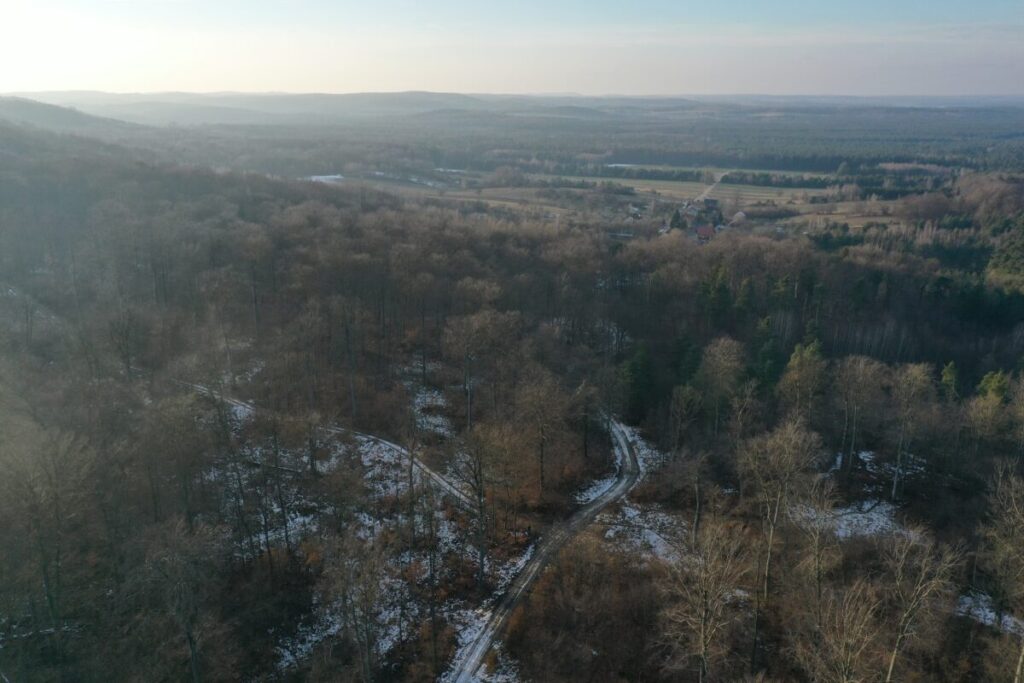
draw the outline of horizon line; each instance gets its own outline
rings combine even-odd
[[[977,94],[961,93],[950,94],[934,93],[919,93],[883,94],[807,92],[791,93],[749,92],[701,92],[628,94],[611,92],[590,94],[568,91],[469,91],[420,89],[332,91],[322,90],[151,90],[125,91],[79,88],[63,89],[21,90],[3,91],[0,96],[18,96],[48,94],[99,94],[115,96],[154,95],[188,95],[203,96],[236,95],[299,96],[315,95],[328,96],[425,94],[434,95],[458,95],[472,97],[561,97],[587,99],[610,98],[632,99],[722,97],[811,98],[888,99],[909,98],[936,99],[1024,98],[1024,91],[1016,93],[981,93]]]

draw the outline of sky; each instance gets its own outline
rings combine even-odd
[[[822,95],[1024,95],[1024,0],[728,0],[526,0],[495,2],[483,0],[0,0],[0,92],[59,90],[101,90],[115,92],[191,91],[364,92],[419,90],[477,93],[557,93],[645,95],[728,94]]]

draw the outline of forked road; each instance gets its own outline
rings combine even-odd
[[[466,493],[445,477],[428,466],[417,457],[413,456],[412,460],[413,464],[423,475],[427,477],[440,489],[441,493],[449,495],[455,503],[466,510],[474,510],[474,502]],[[378,443],[384,447],[392,450],[404,458],[410,458],[409,451],[405,448],[380,437],[355,430],[332,425],[324,428],[327,432],[337,434],[349,434]],[[189,387],[202,394],[211,396],[237,408],[256,413],[257,408],[254,404],[225,395],[203,385],[174,380],[177,384]]]
[[[453,501],[466,510],[473,511],[476,503],[463,491],[443,475],[432,469],[417,457],[413,455],[412,460],[413,464],[423,475],[427,477],[439,488],[441,493],[449,495]],[[326,428],[328,432],[340,434],[348,433],[377,443],[394,451],[404,458],[410,458],[409,450],[381,437],[343,427],[331,426]]]
[[[610,419],[610,425],[620,469],[612,486],[568,519],[552,527],[545,536],[493,611],[488,621],[471,646],[456,665],[453,678],[458,683],[470,683],[477,680],[477,676],[494,641],[502,632],[511,613],[527,594],[530,587],[543,568],[548,565],[569,541],[592,522],[602,509],[626,495],[638,481],[640,473],[639,465],[635,452],[620,423]]]

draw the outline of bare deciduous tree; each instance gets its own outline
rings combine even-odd
[[[999,612],[1008,607],[1019,616],[1024,615],[1024,480],[1004,468],[998,476],[989,501],[991,520],[983,530],[985,542],[984,561],[997,583]],[[1024,679],[1024,635],[1019,635],[1019,652],[1013,672],[1014,683],[1021,683]]]
[[[885,679],[886,683],[892,681],[897,659],[909,643],[930,620],[940,614],[948,613],[947,604],[952,588],[952,577],[959,560],[959,553],[951,548],[939,545],[922,529],[911,529],[904,533],[894,534],[885,539],[881,555],[887,572],[884,594],[894,616],[895,632],[889,656]]]
[[[820,344],[816,341],[806,345],[797,343],[779,383],[779,390],[782,397],[790,406],[806,419],[810,421],[812,408],[817,394],[824,388],[826,364],[822,357]]]
[[[877,624],[876,617],[880,605],[875,588],[863,580],[858,580],[846,589],[829,591],[824,601],[822,628],[820,638],[799,638],[794,648],[796,658],[811,680],[821,683],[861,683],[872,680],[871,673],[876,663],[873,649],[876,642]]]
[[[768,434],[749,440],[740,453],[740,470],[750,483],[761,514],[764,552],[762,593],[766,604],[769,596],[771,566],[777,530],[792,495],[795,491],[802,475],[808,470],[820,453],[821,441],[817,434],[808,430],[800,418],[792,418]]]
[[[215,529],[197,524],[190,534],[183,520],[174,520],[155,531],[147,552],[145,567],[146,576],[161,598],[168,614],[179,629],[188,646],[190,675],[193,683],[201,681],[202,632],[200,626],[207,596],[216,568],[220,539]]]
[[[713,668],[728,652],[728,636],[741,611],[743,581],[750,569],[750,559],[745,547],[747,542],[738,531],[718,520],[710,520],[703,525],[695,541],[687,543],[684,550],[685,559],[673,565],[664,580],[663,586],[669,605],[661,612],[665,626],[663,635],[671,651],[666,667],[676,670],[689,670],[696,663],[699,681],[711,680]]]
[[[908,454],[912,443],[917,436],[923,421],[927,419],[929,410],[934,407],[935,389],[931,366],[921,363],[904,365],[898,369],[893,380],[893,399],[896,411],[896,459],[891,490],[891,499],[896,501],[904,460]]]
[[[350,534],[328,546],[325,561],[325,570],[321,585],[324,591],[340,611],[345,634],[356,647],[360,670],[359,681],[370,683],[376,679],[379,666],[379,643],[381,627],[381,581],[387,565],[383,546],[380,541],[363,541]]]
[[[801,493],[799,504],[793,506],[789,509],[790,517],[801,534],[805,545],[802,559],[796,568],[810,575],[813,587],[815,623],[819,635],[823,628],[823,605],[826,574],[839,559],[839,550],[831,520],[836,502],[835,487],[830,479],[818,477]]]
[[[681,385],[673,389],[669,411],[670,415],[670,425],[673,453],[676,453],[681,446],[684,437],[693,423],[698,417],[702,406],[703,400],[700,392],[690,385]]]
[[[722,337],[714,340],[705,348],[696,378],[697,383],[703,390],[712,408],[713,414],[713,433],[717,436],[721,419],[720,416],[722,405],[730,399],[737,388],[744,365],[743,346],[737,341],[727,337]]]
[[[860,431],[865,420],[872,411],[882,404],[884,397],[884,383],[888,373],[886,366],[879,361],[863,356],[849,356],[839,361],[836,366],[834,377],[837,398],[841,405],[843,413],[843,427],[840,448],[843,458],[844,469],[848,471],[854,461]]]

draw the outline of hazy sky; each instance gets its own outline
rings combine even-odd
[[[0,0],[0,92],[65,89],[123,91],[307,91],[329,92],[423,90],[471,92],[577,92],[587,94],[694,94],[711,93],[820,94],[1024,94],[1024,0],[725,0],[524,0],[497,2],[462,0]]]

